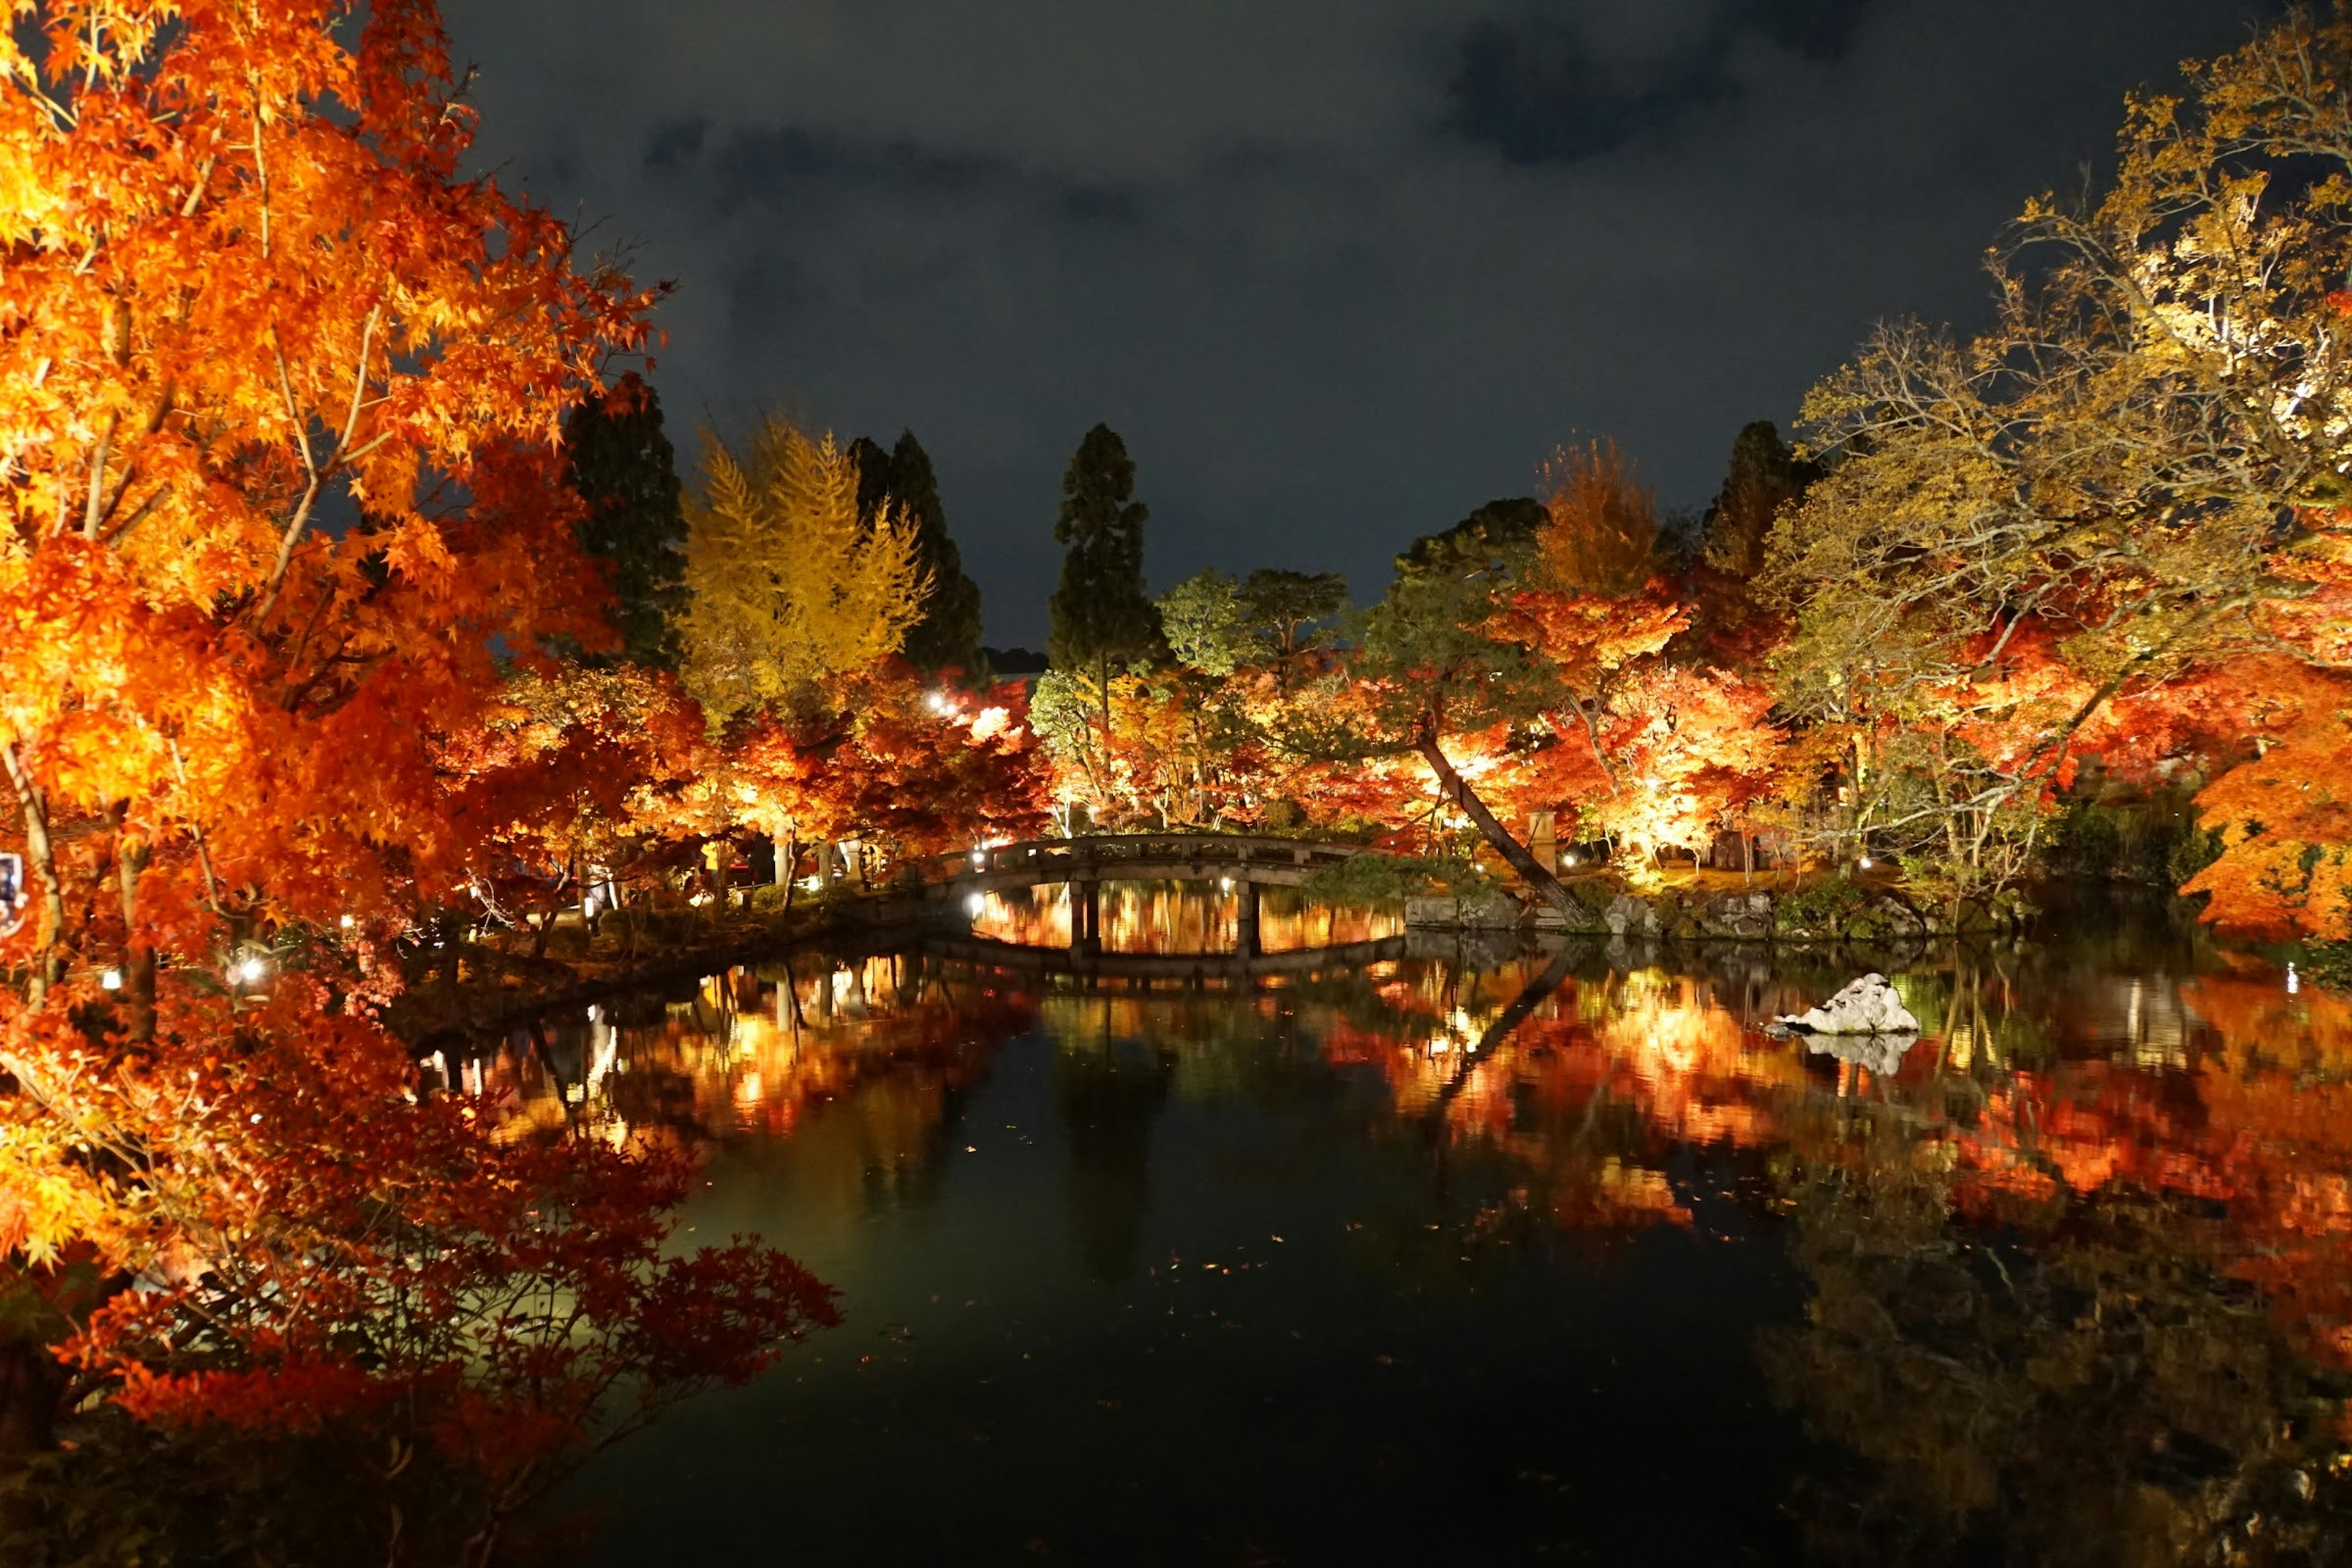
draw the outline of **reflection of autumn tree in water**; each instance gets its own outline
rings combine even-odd
[[[1067,1001],[1049,1019],[1060,1038],[1054,1068],[1055,1101],[1072,1152],[1067,1190],[1073,1227],[1081,1258],[1090,1275],[1107,1283],[1122,1280],[1133,1271],[1150,1194],[1149,1172],[1150,1130],[1164,1110],[1175,1075],[1176,1058],[1155,1044],[1114,1032],[1111,1000]]]
[[[1860,1480],[1827,1483],[1806,1498],[1817,1552],[1851,1561],[2306,1561],[2336,1552],[2351,1503],[2337,1470],[2352,1331],[2352,1005],[2258,972],[2171,982],[2141,967],[2052,980],[2065,953],[1957,952],[1906,985],[1929,1032],[1885,1073],[1759,1035],[1753,1025],[1794,1001],[1715,978],[1646,971],[1570,979],[1496,1038],[1522,960],[1475,984],[1440,965],[1396,972],[1381,986],[1391,1016],[1335,1020],[1328,1054],[1380,1069],[1405,1127],[1444,1130],[1433,1180],[1471,1213],[1444,1247],[1651,1223],[1692,1224],[1697,1197],[1669,1159],[1679,1151],[1735,1155],[1792,1210],[1796,1258],[1813,1289],[1808,1325],[1769,1337],[1762,1354],[1783,1397],[1861,1461]]]
[[[998,1048],[1035,1023],[1034,1003],[994,976],[956,969],[915,953],[839,959],[804,953],[709,978],[673,1001],[646,993],[604,1004],[599,1020],[540,1028],[546,1050],[526,1037],[483,1060],[477,1077],[466,1062],[452,1068],[457,1083],[504,1110],[506,1135],[524,1137],[582,1115],[602,1120],[635,1144],[689,1151],[789,1135],[795,1147],[795,1202],[811,1215],[845,1221],[883,1207],[930,1204],[950,1158],[963,1097],[986,1076]]]
[[[1853,1479],[1809,1481],[1804,1503],[1813,1556],[1858,1563],[2004,1560],[2062,1563],[2307,1561],[2341,1549],[2344,1488],[2326,1461],[2340,1438],[2341,1394],[2291,1344],[2256,1292],[2231,1276],[2226,1221],[2210,1207],[2122,1187],[2040,1204],[2002,1197],[1992,1226],[1962,1225],[1954,1199],[1967,1178],[1895,1104],[1817,1101],[1779,1171],[1796,1226],[1793,1254],[1814,1289],[1804,1327],[1766,1331],[1759,1352],[1778,1394],[1864,1463]]]

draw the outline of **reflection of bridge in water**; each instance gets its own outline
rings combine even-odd
[[[1405,938],[1396,937],[1318,948],[1296,949],[1275,952],[1129,953],[1101,951],[1098,944],[1064,948],[1010,942],[980,936],[928,938],[924,951],[957,962],[1024,973],[1068,975],[1088,980],[1116,979],[1148,988],[1157,984],[1185,985],[1217,980],[1243,982],[1278,975],[1302,974],[1402,958],[1406,952]]]
[[[1384,942],[1266,955],[1260,942],[1260,890],[1266,886],[1297,887],[1313,872],[1373,851],[1361,847],[1247,835],[1180,833],[1110,835],[1024,842],[940,857],[928,864],[925,899],[940,902],[1052,884],[1067,884],[1071,900],[1071,944],[1067,949],[1035,947],[971,937],[974,960],[1046,972],[1187,979],[1194,975],[1283,973],[1402,955]],[[1105,881],[1211,881],[1237,897],[1237,944],[1231,953],[1174,954],[1106,954],[1101,948],[1100,889]]]

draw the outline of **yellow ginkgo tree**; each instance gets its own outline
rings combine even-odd
[[[864,669],[898,650],[920,614],[929,588],[911,521],[892,504],[861,517],[856,462],[829,435],[814,440],[785,420],[770,416],[740,456],[715,437],[706,437],[703,484],[688,501],[685,682],[715,722],[758,710],[792,709],[826,679]]]

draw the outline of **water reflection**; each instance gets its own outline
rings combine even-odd
[[[2290,1561],[2341,1551],[2352,1437],[2352,1004],[2206,952],[2159,926],[2135,950],[2044,943],[1881,959],[1924,1028],[1915,1042],[1825,1050],[1763,1032],[1770,1017],[1821,1001],[1857,966],[1835,956],[1455,951],[1219,987],[1023,976],[911,952],[740,969],[680,995],[526,1032],[449,1075],[516,1130],[593,1114],[622,1135],[791,1150],[790,1206],[762,1223],[938,1208],[997,1264],[952,1262],[932,1233],[906,1233],[863,1299],[850,1250],[848,1310],[911,1323],[960,1268],[965,1293],[1022,1290],[1026,1318],[1092,1346],[1066,1388],[1044,1378],[1023,1444],[1067,1445],[1111,1385],[1242,1376],[1193,1340],[1136,1338],[1142,1313],[1185,1324],[1175,1283],[1203,1249],[1226,1271],[1271,1247],[1287,1268],[1215,1321],[1219,1343],[1265,1343],[1262,1379],[1339,1335],[1352,1356],[1318,1373],[1344,1387],[1431,1323],[1412,1397],[1393,1396],[1394,1419],[1485,1429],[1488,1346],[1512,1346],[1509,1377],[1559,1402],[1626,1377],[1654,1458],[1704,1491],[1746,1487],[1702,1468],[1768,1396],[1792,1428],[1742,1456],[1759,1494],[1722,1514],[1720,1549],[1842,1561]],[[1590,1513],[1531,1480],[1491,1505],[1485,1549],[1521,1556],[1537,1537],[1601,1550]],[[1232,911],[1216,897],[1155,905],[1142,893],[1104,936],[1216,943]],[[1350,1458],[1245,1422],[1211,1435],[1236,1453],[1290,1452],[1303,1489],[1339,1486]],[[1094,1528],[1098,1550],[1138,1556],[1124,1504],[1038,1482],[1036,1512]],[[1522,1480],[1597,1463],[1549,1420],[1511,1428]],[[1456,1550],[1435,1509],[1395,1500],[1384,1545]],[[1257,1536],[1295,1559],[1336,1547],[1262,1499]],[[1649,1390],[1619,1366],[1648,1318],[1677,1323]],[[958,1339],[960,1318],[927,1328],[963,1359],[1045,1353],[1042,1339]],[[1580,1300],[1624,1292],[1626,1320],[1600,1339],[1564,1327]],[[1187,1466],[1130,1423],[1100,1462]],[[974,1482],[973,1515],[1013,1530],[1028,1514]],[[1698,1383],[1670,1369],[1702,1352],[1730,1357]],[[858,1450],[887,1468],[905,1432]],[[904,1399],[950,1397],[916,1382]]]
[[[1114,953],[1194,954],[1233,952],[1239,943],[1244,889],[1179,881],[1105,882],[1098,889],[1102,951]],[[1259,889],[1259,952],[1273,954],[1384,940],[1403,931],[1402,913],[1394,909],[1343,906],[1316,900],[1290,887],[1270,886]],[[1045,884],[1028,889],[986,893],[972,916],[972,934],[1026,946],[1071,947],[1075,906],[1069,884]]]

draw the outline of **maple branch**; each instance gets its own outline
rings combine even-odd
[[[219,891],[201,825],[192,821],[188,825],[196,850],[200,868],[205,883],[207,903],[216,916],[222,915]],[[184,791],[189,787],[184,760],[175,740],[169,740],[167,745],[177,781]]]
[[[255,618],[257,626],[267,621],[278,600],[296,548],[326,483],[342,464],[354,459],[352,446],[364,405],[366,367],[374,331],[384,310],[381,303],[372,307],[363,324],[354,372],[354,384],[344,426],[322,460],[314,460],[306,429],[297,412],[286,368],[282,344],[273,330],[281,389],[290,417],[296,421],[298,446],[310,478],[280,538],[276,558]],[[361,449],[361,455],[381,443],[382,437]]]
[[[99,440],[90,460],[87,500],[83,527],[83,537],[92,540],[96,538],[101,523],[105,492],[105,471],[110,446],[119,426],[121,412],[117,410],[110,416],[106,428]]]
[[[187,198],[181,210],[183,219],[193,217],[200,203],[216,162],[217,154],[207,156],[200,167]]]
[[[168,482],[160,486],[127,517],[105,534],[100,542],[110,546],[127,535],[152,514],[173,492],[173,487]]]

